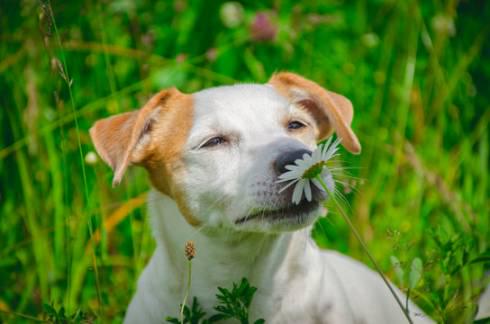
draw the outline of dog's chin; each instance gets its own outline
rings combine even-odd
[[[236,227],[241,230],[273,233],[289,231],[294,231],[305,227],[313,223],[316,218],[319,214],[320,205],[320,201],[308,201],[304,200],[297,204],[289,204],[276,209],[261,209],[251,213],[248,215],[238,219],[234,222]]]

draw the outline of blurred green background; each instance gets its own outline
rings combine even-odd
[[[438,322],[455,323],[471,322],[475,311],[475,301],[485,284],[483,273],[489,269],[489,201],[490,41],[490,6],[488,1],[384,0],[344,1],[294,1],[290,0],[229,2],[190,0],[162,1],[23,1],[1,0],[0,5],[0,233],[0,323],[53,319],[53,311],[81,321],[120,322],[135,287],[135,281],[154,249],[143,201],[149,186],[143,170],[133,169],[117,189],[111,188],[111,170],[96,157],[87,132],[96,119],[140,107],[157,90],[174,85],[187,93],[211,86],[241,82],[265,82],[274,71],[285,70],[297,72],[351,99],[355,108],[354,128],[364,147],[360,157],[341,152],[352,179],[341,189],[350,205],[347,210],[385,273]],[[315,226],[314,236],[321,247],[337,249],[369,264],[362,249],[338,214],[333,212]],[[420,258],[423,264],[422,279],[413,286],[408,280],[413,259]]]

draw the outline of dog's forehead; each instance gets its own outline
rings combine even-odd
[[[286,114],[290,108],[288,101],[285,97],[281,95],[270,85],[250,84],[242,84],[238,85],[217,87],[203,90],[194,94],[194,123],[203,124],[207,124],[218,123],[218,124],[238,122],[243,125],[249,123],[268,122],[279,119]]]

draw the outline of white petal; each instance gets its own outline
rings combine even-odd
[[[331,147],[326,147],[328,146],[324,147],[323,153],[322,155],[322,159],[328,159],[328,158],[330,154]]]
[[[299,167],[301,167],[307,163],[308,163],[308,161],[304,159],[296,159],[294,163]]]
[[[298,163],[300,163],[300,165],[304,165],[310,163],[311,161],[311,157],[309,156],[306,157],[308,158],[299,159],[299,161],[297,160]]]
[[[331,137],[324,147],[322,158],[324,160],[328,160],[337,152],[339,143],[340,143],[340,139],[339,138],[332,142],[332,138]]]
[[[278,191],[280,193],[287,189],[289,187],[297,182],[298,180],[294,181],[291,181],[291,182],[287,184]]]
[[[322,160],[327,161],[331,159],[334,154],[336,150],[336,149],[329,148],[322,157]]]
[[[294,189],[292,198],[292,202],[295,204],[299,204],[300,201],[302,196],[304,184],[304,180],[299,180]]]
[[[332,151],[331,156],[332,156],[338,151],[340,142],[341,142],[341,140],[339,137],[332,145]]]
[[[318,161],[321,156],[321,148],[320,150],[319,148],[315,150],[312,155],[312,160],[314,161]]]
[[[323,144],[322,151],[325,152],[329,148],[332,141],[333,137],[330,137],[327,141],[327,142]]]
[[[310,155],[306,153],[305,153],[298,159],[302,160],[306,160],[310,158]]]
[[[313,184],[319,189],[323,191],[324,191],[323,187],[317,179],[312,179]]]
[[[323,155],[322,153],[323,156],[327,155],[328,151],[331,149],[331,145],[324,145],[322,151]]]
[[[285,166],[285,169],[290,170],[292,171],[297,169],[299,167],[293,164],[289,164]]]
[[[335,188],[335,182],[333,181],[333,177],[331,173],[329,171],[325,171],[327,172],[322,173],[322,178],[330,191],[333,191]]]
[[[326,144],[328,146],[332,143],[333,139],[333,135],[332,137],[330,137]]]
[[[300,170],[294,170],[292,171],[288,171],[278,176],[280,177],[277,178],[282,179],[292,179],[299,178],[302,173],[302,171]]]
[[[314,160],[310,158],[310,159],[304,161],[303,170],[303,171],[309,168],[314,164],[315,164],[315,161]]]
[[[287,179],[280,179],[275,181],[275,183],[282,183],[291,181],[296,182],[300,179],[296,178],[289,178]]]
[[[312,199],[312,194],[310,185],[310,181],[308,180],[306,180],[305,184],[304,193],[305,191],[305,196],[308,201],[311,201]]]
[[[290,175],[292,176],[282,177],[278,177],[278,180],[274,181],[277,183],[281,183],[289,181],[297,181],[302,178],[300,177],[302,176]]]

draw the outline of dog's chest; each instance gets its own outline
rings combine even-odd
[[[262,314],[266,314],[265,317],[268,323],[332,323],[331,319],[340,318],[338,314],[343,312],[343,305],[334,303],[334,297],[325,291],[322,280],[323,274],[320,272],[310,270],[317,266],[315,260],[303,261],[305,267],[291,266],[286,265],[278,271],[275,281],[275,285],[271,289],[269,298],[266,293],[257,299],[255,304]]]

